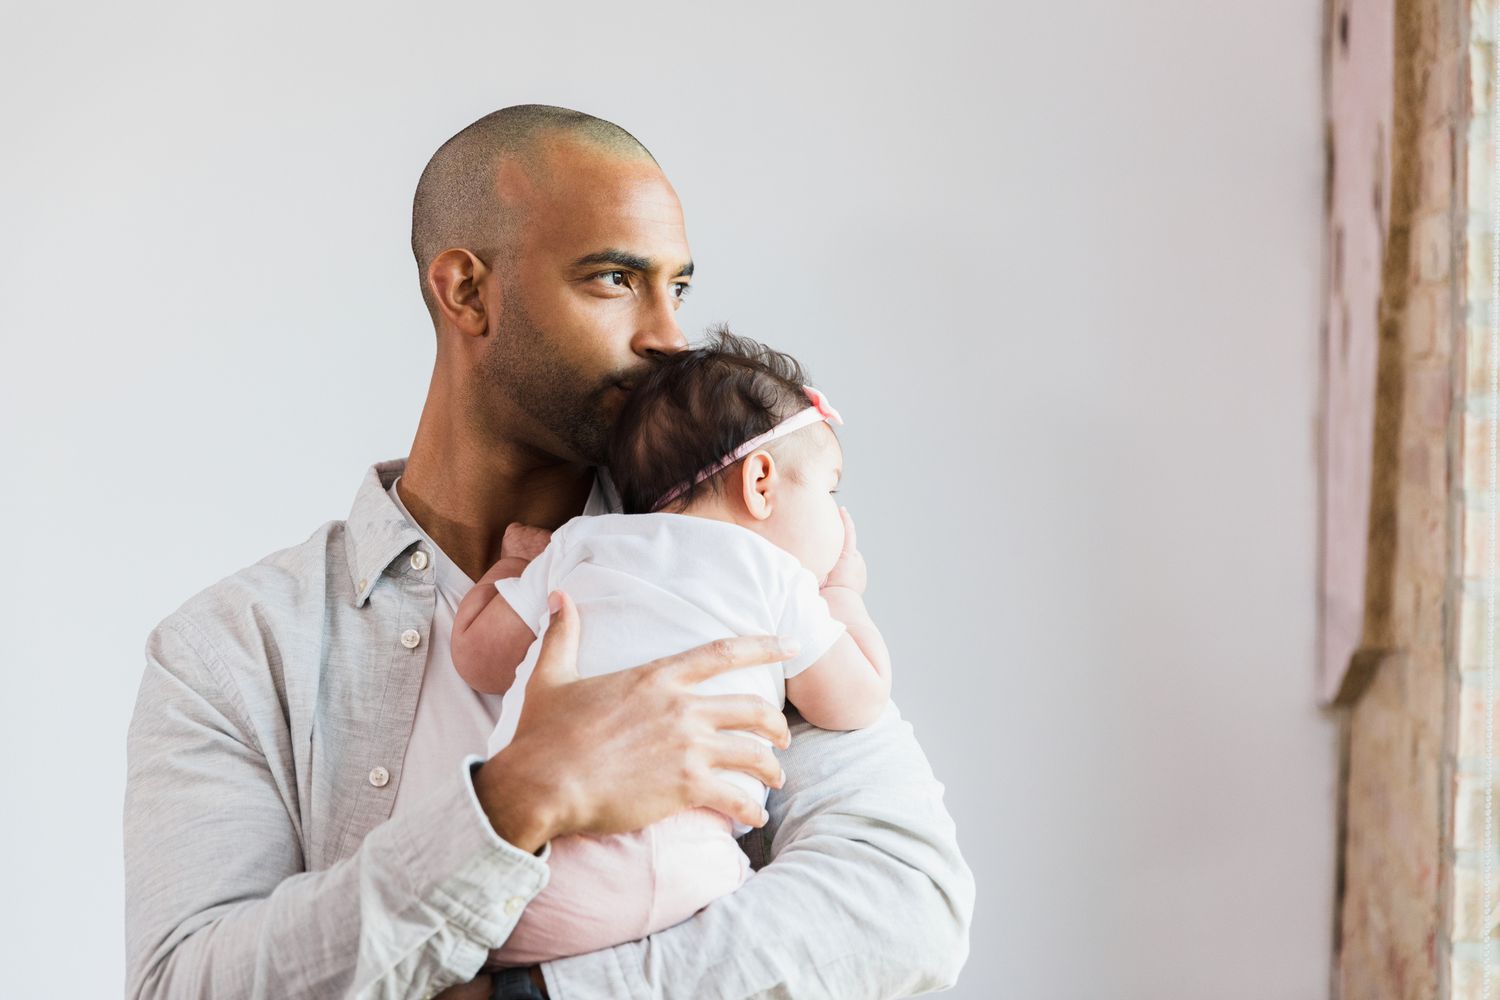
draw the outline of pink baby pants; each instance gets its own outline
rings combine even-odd
[[[732,836],[731,820],[716,810],[700,808],[683,811],[633,833],[602,836],[578,834],[552,840],[548,884],[524,909],[511,935],[501,947],[491,951],[485,968],[530,965],[633,941],[684,920],[715,899],[736,889],[753,874],[748,859]]]

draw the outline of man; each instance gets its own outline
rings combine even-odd
[[[490,996],[492,977],[476,974],[545,882],[552,837],[633,830],[686,808],[706,804],[758,828],[741,841],[759,873],[737,891],[648,940],[547,963],[527,974],[538,995],[558,997],[901,996],[951,985],[966,956],[974,887],[928,764],[894,706],[868,730],[821,732],[753,697],[694,695],[699,679],[789,655],[773,637],[737,637],[621,673],[578,679],[576,610],[559,600],[512,744],[487,762],[479,758],[500,703],[457,682],[447,645],[457,598],[526,532],[511,525],[553,529],[575,515],[612,509],[607,477],[596,477],[611,422],[632,381],[653,359],[686,346],[675,315],[694,273],[677,197],[651,155],[618,126],[566,109],[520,105],[482,118],[441,147],[423,173],[414,201],[412,245],[438,342],[433,379],[409,458],[371,467],[347,517],[194,596],[153,631],[129,740],[125,833],[129,997],[327,997]],[[715,767],[741,770],[770,785],[769,815],[712,775]],[[760,733],[782,749],[779,757],[735,730]]]

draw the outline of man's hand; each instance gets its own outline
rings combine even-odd
[[[552,532],[546,529],[514,522],[507,526],[502,537],[501,550],[501,558],[514,557],[530,562],[548,545]]]
[[[777,707],[754,695],[698,695],[690,690],[700,681],[735,669],[787,659],[797,651],[772,636],[727,638],[638,667],[595,677],[580,678],[577,667],[580,624],[576,607],[566,595],[555,591],[548,604],[552,611],[513,740],[475,773],[476,792],[497,833],[510,844],[533,853],[551,838],[572,833],[603,834],[632,831],[686,809],[703,805],[756,828],[767,818],[759,803],[713,773],[716,768],[739,770],[776,789],[785,780],[772,749],[733,730],[753,732],[784,749],[791,741],[785,718]]]
[[[864,558],[857,549],[855,527],[846,507],[840,507],[840,513],[844,526],[845,535],[843,547],[837,561],[821,585],[822,588],[833,587],[843,587],[863,596],[867,585],[867,568]]]

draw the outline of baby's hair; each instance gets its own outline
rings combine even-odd
[[[675,353],[656,363],[630,393],[611,433],[608,468],[626,514],[654,512],[673,488],[690,483],[701,472],[755,436],[765,433],[786,417],[808,406],[806,373],[796,359],[719,326],[702,346]],[[683,509],[708,490],[718,490],[721,476],[716,475],[686,489],[668,506]]]

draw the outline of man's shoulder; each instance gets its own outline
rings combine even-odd
[[[226,658],[246,649],[263,649],[266,643],[308,624],[321,623],[332,600],[353,601],[345,545],[345,521],[327,521],[301,542],[275,551],[213,583],[189,597],[152,629],[147,650],[165,633],[171,633],[206,656]]]

